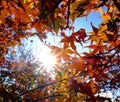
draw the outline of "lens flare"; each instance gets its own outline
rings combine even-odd
[[[52,69],[53,71],[56,63],[56,60],[55,55],[54,57],[51,53],[51,50],[49,48],[45,47],[44,50],[43,48],[40,54],[40,61],[43,66],[47,72],[50,72]]]

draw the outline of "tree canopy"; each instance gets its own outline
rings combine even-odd
[[[16,101],[20,96],[26,95],[24,99],[28,100],[27,98],[27,91],[31,96],[29,100],[37,101],[41,100],[48,99],[49,102],[51,98],[54,98],[54,101],[61,100],[61,102],[67,101],[65,102],[89,99],[90,100],[98,100],[95,96],[96,93],[100,93],[102,88],[105,92],[106,90],[119,89],[120,87],[120,27],[120,0],[1,0],[0,3],[0,62],[1,72],[0,76],[4,78],[4,73],[8,71],[3,70],[3,68],[8,68],[10,77],[14,79],[17,72],[19,74],[16,78],[16,87],[20,82],[18,81],[25,80],[21,85],[21,89],[19,92],[14,86],[14,90],[12,94],[15,98],[12,101]],[[52,50],[51,53],[56,56],[57,61],[56,68],[56,73],[54,82],[52,81],[49,83],[39,86],[39,80],[36,88],[35,85],[36,79],[30,79],[31,83],[34,82],[33,86],[28,86],[29,75],[24,71],[18,71],[10,65],[18,66],[13,62],[7,59],[6,56],[10,51],[10,48],[14,48],[17,45],[22,45],[21,40],[25,39],[35,35]],[[90,12],[99,12],[101,16],[102,21],[98,27],[94,26],[92,22],[91,24],[92,32],[86,32],[86,28],[81,28],[77,31],[75,31],[74,21],[78,18],[86,17],[86,20],[89,19]],[[60,42],[61,46],[57,45],[50,45],[45,42],[45,40],[50,33],[54,36],[60,36],[61,38]],[[77,44],[78,44],[84,48],[88,48],[90,52],[83,52],[81,56],[80,52],[76,50]],[[33,71],[26,66],[22,68],[27,71],[29,69],[31,78],[32,78],[33,73],[34,75]],[[2,92],[7,92],[8,88],[3,88],[1,79],[0,78],[1,83],[0,90]],[[48,95],[39,99],[38,97],[44,94]],[[44,81],[43,79],[44,83],[49,82],[49,78]],[[13,55],[17,53],[14,49],[12,52]],[[44,92],[40,92],[43,87],[45,87]],[[20,61],[24,64],[24,59]],[[19,97],[15,93],[20,93]],[[0,97],[4,97],[0,93]],[[63,101],[61,97],[65,97]],[[21,75],[27,78],[20,77]],[[67,31],[70,31],[69,35]],[[26,60],[29,62],[29,58]],[[9,70],[14,70],[12,72]],[[11,73],[14,72],[13,75]],[[8,79],[6,79],[6,77],[4,81]],[[35,90],[39,89],[39,91]],[[40,77],[43,78],[43,76]],[[53,90],[50,89],[53,88]]]

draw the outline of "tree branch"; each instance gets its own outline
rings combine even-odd
[[[55,83],[61,82],[65,80],[66,80],[68,79],[64,79],[54,82],[46,84],[42,86],[40,86],[34,89],[27,91],[22,94],[18,96],[14,99],[13,100],[12,102],[14,102],[22,96],[24,96],[24,95],[34,91],[40,89],[42,89],[50,85],[57,84]]]
[[[119,43],[118,48],[116,51],[109,59],[104,65],[103,63],[103,67],[100,71],[96,76],[99,76],[107,67],[107,66],[111,61],[114,56],[119,52],[120,48],[120,44]]]
[[[66,28],[70,27],[69,26],[69,22],[70,14],[70,0],[68,0],[68,13],[67,24]]]
[[[101,52],[96,55],[103,54],[107,54],[119,47],[120,45],[118,45],[108,51],[106,52],[101,53],[103,52]]]
[[[58,94],[55,93],[53,94],[52,95],[41,98],[31,102],[39,102],[40,100],[40,102],[46,99],[57,97],[61,96],[63,94],[57,93]]]

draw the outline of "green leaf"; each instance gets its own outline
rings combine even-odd
[[[60,26],[58,22],[58,21],[55,20],[53,23],[53,28],[56,34],[57,36],[58,34],[58,33]]]

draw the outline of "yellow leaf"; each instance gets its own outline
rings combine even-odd
[[[71,49],[67,49],[69,48],[65,49],[65,53],[72,54],[76,53]]]
[[[107,23],[109,19],[110,21],[111,19],[110,15],[104,15],[106,16],[101,16],[102,20],[103,18],[103,23]]]
[[[101,9],[103,8],[98,8],[98,10],[100,13],[100,14],[104,15],[106,13]]]
[[[94,93],[98,92],[98,88],[96,84],[93,80],[90,80],[89,84],[88,82],[90,89],[91,87],[92,94],[96,94]]]

